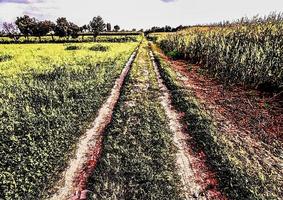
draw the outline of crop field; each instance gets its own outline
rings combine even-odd
[[[130,199],[145,200],[249,200],[282,199],[283,195],[283,39],[283,17],[279,14],[261,18],[200,26],[170,28],[166,25],[164,28],[154,27],[148,30],[120,32],[117,24],[113,30],[110,23],[105,24],[100,16],[94,17],[90,23],[81,27],[63,18],[58,18],[56,24],[50,21],[39,21],[26,15],[16,19],[17,32],[4,32],[0,38],[0,200],[126,200]],[[13,24],[5,23],[6,29],[13,29]]]
[[[176,58],[183,58],[192,63],[197,63],[203,65],[213,77],[223,80],[228,83],[240,83],[263,89],[267,89],[282,90],[282,84],[283,76],[282,69],[283,47],[282,33],[283,27],[283,23],[281,17],[275,18],[271,15],[268,19],[260,19],[254,23],[253,21],[240,24],[232,24],[231,26],[213,27],[195,27],[186,29],[175,34],[152,34],[150,38],[156,40],[162,50],[170,56]]]
[[[75,38],[70,37],[70,38],[54,36],[44,36],[39,39],[40,38],[33,36],[28,37],[30,38],[20,37],[16,42],[17,43],[57,43],[74,42],[78,43],[85,42],[91,42],[94,40],[92,35],[87,35],[85,36],[79,36]],[[126,33],[123,35],[100,35],[95,38],[96,42],[113,42],[117,43],[122,42],[136,42],[138,41],[140,36],[138,34],[136,35],[127,35]],[[9,37],[0,37],[0,44],[6,44],[15,43],[14,39]]]
[[[10,199],[34,199],[41,197],[50,182],[55,181],[56,175],[64,168],[77,138],[82,134],[89,121],[95,117],[97,111],[113,87],[113,82],[119,75],[130,55],[139,43],[105,43],[101,44],[85,43],[83,44],[32,44],[24,45],[18,44],[4,45],[0,46],[1,58],[9,57],[0,63],[1,73],[0,87],[1,117],[1,135],[0,144],[1,159],[0,172],[1,198]]]

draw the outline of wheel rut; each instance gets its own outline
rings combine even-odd
[[[56,185],[54,189],[58,191],[48,200],[52,200],[77,199],[86,199],[86,185],[88,178],[93,171],[96,165],[97,161],[100,156],[102,149],[102,143],[104,130],[111,121],[114,108],[119,98],[122,87],[125,79],[136,56],[139,46],[132,54],[125,66],[120,75],[116,80],[114,86],[111,91],[110,95],[106,101],[101,107],[96,118],[92,124],[91,123],[91,128],[87,130],[85,134],[78,139],[79,142],[77,146],[74,158],[70,160],[68,167],[62,174],[62,177]]]
[[[192,139],[189,134],[185,132],[186,127],[180,122],[183,114],[175,110],[172,104],[170,92],[164,84],[159,72],[158,66],[156,62],[152,51],[150,50],[149,52],[151,59],[157,78],[159,87],[162,94],[160,98],[161,103],[169,120],[169,125],[172,132],[174,136],[174,142],[177,148],[177,152],[176,157],[178,172],[181,178],[184,187],[183,189],[186,199],[198,199],[202,200],[211,199],[226,199],[217,188],[217,181],[214,173],[210,171],[205,162],[205,156],[203,152],[195,153],[190,145],[193,143]]]

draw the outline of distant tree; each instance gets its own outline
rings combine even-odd
[[[91,27],[88,23],[87,28],[88,28],[88,32],[91,32]]]
[[[80,32],[83,33],[88,30],[89,30],[89,29],[88,25],[84,25],[80,27]],[[82,33],[82,41],[84,39],[84,35]]]
[[[84,25],[80,27],[80,32],[84,32],[88,30],[88,25]]]
[[[112,29],[112,27],[110,23],[107,23],[106,25],[106,29],[109,33]]]
[[[93,34],[93,38],[95,41],[96,37],[100,34],[99,33],[105,30],[105,26],[106,26],[101,16],[96,16],[98,17],[95,17],[91,20],[89,24],[91,31]]]
[[[164,28],[164,31],[167,32],[171,32],[172,30],[173,29],[169,26],[167,24]]]
[[[19,37],[17,35],[18,33],[17,28],[15,24],[11,23],[4,22],[3,25],[3,33],[9,37],[15,40],[16,41],[17,41]]]
[[[62,37],[66,37],[68,35],[69,23],[66,18],[62,17],[61,17],[57,19],[56,22],[55,30],[54,31],[56,36]]]
[[[35,18],[32,18],[27,15],[22,16],[24,17],[17,17],[17,18],[15,22],[15,23],[22,34],[28,39],[28,36],[33,34],[33,30],[34,30],[36,25],[36,21]]]
[[[133,27],[132,32],[136,32],[136,29],[134,28]]]
[[[120,29],[121,28],[117,25],[116,26],[115,24],[114,29],[117,33]]]
[[[54,22],[47,20],[45,20],[45,22],[47,25],[45,26],[49,26],[49,32],[51,36],[53,41],[54,41],[54,39],[56,24]]]
[[[75,24],[71,22],[69,22],[68,31],[67,30],[67,35],[72,37],[73,38],[77,38],[78,36],[78,32],[80,31],[80,27]]]
[[[185,27],[181,25],[180,25],[174,29],[177,31],[184,29]]]
[[[56,25],[52,22],[47,20],[43,21],[36,22],[35,26],[34,26],[32,31],[34,36],[38,36],[39,37],[39,41],[41,41],[41,37],[46,35],[53,30],[54,30],[55,26]]]

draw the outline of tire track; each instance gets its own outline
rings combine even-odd
[[[119,98],[121,89],[123,85],[125,79],[137,54],[139,47],[132,53],[121,74],[115,82],[114,86],[111,91],[110,95],[106,101],[99,110],[96,118],[92,124],[90,129],[82,136],[78,139],[79,141],[74,158],[70,161],[68,167],[64,172],[61,179],[58,183],[56,188],[57,192],[48,200],[62,200],[70,198],[74,199],[83,199],[87,192],[85,189],[86,182],[89,176],[90,176],[96,165],[97,159],[99,158],[101,151],[101,146],[103,137],[103,133],[108,124],[111,122],[113,110]],[[74,198],[72,196],[75,192]]]
[[[165,85],[161,77],[152,51],[150,50],[149,52],[155,72],[157,77],[158,83],[162,96],[160,97],[161,103],[164,109],[169,120],[169,124],[170,128],[174,135],[174,142],[177,148],[177,165],[181,178],[184,188],[183,188],[185,195],[186,199],[197,199],[201,200],[212,199],[227,199],[215,188],[214,188],[216,181],[213,175],[209,170],[205,163],[204,156],[196,155],[188,144],[192,139],[188,134],[184,132],[185,127],[181,124],[180,120],[182,116],[182,113],[177,112],[172,105],[170,92]]]

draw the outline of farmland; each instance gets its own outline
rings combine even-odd
[[[225,26],[207,27],[194,27],[181,31],[176,34],[163,34],[151,35],[157,42],[163,51],[173,58],[182,58],[192,63],[197,63],[203,65],[213,77],[223,80],[227,83],[231,83],[249,85],[261,89],[267,89],[282,90],[282,82],[283,78],[282,69],[283,45],[281,40],[283,27],[282,16],[272,15],[265,19],[260,18],[254,21],[247,21],[237,24],[237,23]]]
[[[89,121],[95,117],[96,112],[107,96],[113,86],[113,80],[117,78],[126,62],[138,43],[102,44],[108,51],[93,51],[89,49],[95,45],[90,43],[76,45],[71,44],[65,45],[61,44],[1,45],[0,51],[11,56],[11,59],[0,63],[1,73],[1,81],[0,85],[1,91],[1,154],[1,198],[14,199],[41,197],[48,183],[56,180],[56,176],[65,166],[77,137],[82,134]],[[66,50],[70,47],[79,47],[74,50]]]
[[[170,32],[157,33],[153,31],[137,32],[117,32],[103,33],[105,27],[101,17],[95,17],[86,29],[91,33],[79,33],[79,27],[63,18],[58,18],[56,25],[48,21],[42,22],[25,16],[16,20],[26,20],[34,34],[26,33],[21,21],[18,26],[22,28],[22,35],[15,40],[16,35],[11,33],[0,38],[0,200],[37,200],[144,199],[184,199],[223,200],[234,199],[245,200],[282,198],[283,160],[282,154],[283,112],[282,104],[283,56],[282,15],[270,15],[269,17],[208,26],[198,26],[176,29]],[[55,30],[54,35],[36,35],[36,27],[42,23],[48,24]],[[102,27],[94,26],[97,21],[102,23]],[[60,33],[62,27],[67,29]],[[170,30],[166,27],[160,30]]]

